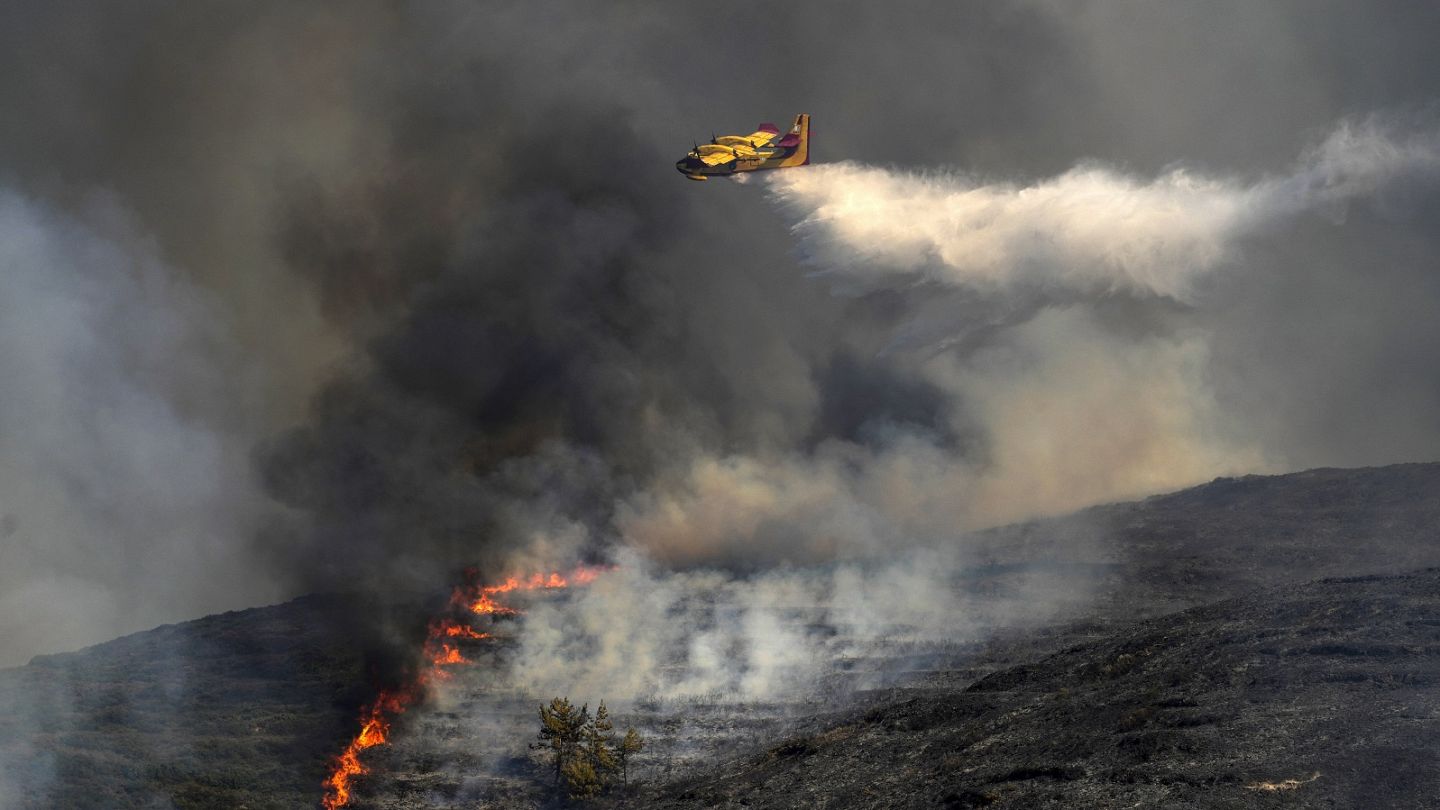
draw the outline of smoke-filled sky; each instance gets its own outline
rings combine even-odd
[[[1182,486],[1223,474],[1434,459],[1440,449],[1440,109],[1440,8],[1404,2],[948,2],[890,4],[792,1],[754,11],[675,3],[6,3],[0,15],[0,666],[165,622],[326,588],[438,588],[462,566],[562,565],[622,548],[658,567],[758,570],[780,563],[885,558],[901,548],[944,546],[969,529]],[[812,113],[814,166],[742,182],[687,183],[672,167],[693,141]]]

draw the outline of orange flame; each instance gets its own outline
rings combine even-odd
[[[440,666],[469,663],[469,660],[463,657],[459,649],[449,644],[442,644],[441,649],[430,656],[431,663],[436,666]]]
[[[481,593],[481,595],[469,604],[470,611],[479,615],[516,615],[520,611],[502,605],[492,599],[491,595],[487,593]]]
[[[363,720],[360,732],[339,757],[335,768],[325,782],[326,794],[321,802],[324,810],[334,810],[349,803],[350,796],[350,783],[356,777],[368,773],[369,769],[362,764],[359,757],[361,751],[385,743],[388,737],[390,726],[387,716],[402,713],[409,701],[401,693],[382,693],[362,714]]]
[[[495,595],[518,591],[544,590],[565,588],[572,584],[589,584],[606,569],[598,567],[582,567],[575,570],[568,579],[557,571],[548,574],[536,573],[524,579],[513,576],[498,584],[467,588],[463,587],[457,588],[452,602],[463,605],[471,612],[478,615],[517,615],[521,611],[502,604],[495,599]]]
[[[362,709],[360,731],[336,760],[330,776],[324,782],[325,795],[322,799],[323,810],[336,810],[350,803],[353,779],[370,772],[359,756],[364,750],[387,742],[392,720],[421,698],[431,685],[451,677],[446,667],[471,663],[458,647],[441,639],[484,640],[492,636],[449,617],[430,624],[423,650],[428,667],[416,674],[410,683],[394,691],[382,691],[375,701]],[[571,584],[589,584],[607,568],[583,567],[574,572],[568,579],[557,572],[534,574],[526,578],[510,577],[500,584],[456,588],[451,601],[453,606],[477,615],[506,616],[520,614],[519,610],[499,602],[494,597],[508,592],[566,588]]]
[[[452,624],[443,625],[443,632],[447,637],[458,638],[462,638],[476,640],[490,637],[490,634],[478,632],[468,625]]]

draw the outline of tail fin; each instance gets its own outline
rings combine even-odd
[[[810,115],[802,113],[796,116],[794,123],[788,135],[798,136],[799,141],[796,151],[781,163],[781,167],[788,167],[806,165],[810,164]]]

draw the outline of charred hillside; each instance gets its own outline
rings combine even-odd
[[[1138,624],[1106,639],[991,675],[962,690],[928,693],[869,708],[774,745],[763,754],[647,794],[644,806],[784,808],[797,807],[1432,807],[1440,782],[1434,751],[1440,744],[1440,570],[1406,575],[1342,578],[1262,592]]]
[[[978,533],[966,540],[989,555],[999,572],[1010,566],[1033,566],[1082,577],[1088,570],[1099,583],[1094,615],[1126,619],[1200,605],[1260,588],[1357,573],[1403,572],[1440,563],[1440,544],[1435,527],[1440,524],[1440,464],[1428,463],[1353,469],[1318,469],[1283,475],[1221,478],[1199,486],[1138,501],[1099,506],[1054,519],[1035,521]]]
[[[1180,802],[1205,806],[1265,806],[1287,802],[1405,806],[1436,788],[1434,767],[1422,754],[1435,748],[1439,573],[1400,573],[1440,565],[1440,463],[1219,480],[1185,491],[966,536],[974,561],[952,583],[980,613],[1042,587],[1074,592],[1061,620],[1026,621],[1007,606],[982,642],[885,650],[871,659],[836,661],[817,698],[787,703],[637,703],[621,710],[620,722],[640,726],[653,744],[636,762],[644,805],[681,806],[1043,806]],[[316,805],[329,760],[354,732],[357,708],[373,695],[375,665],[355,652],[365,646],[333,632],[353,605],[343,598],[309,597],[282,605],[219,615],[149,631],[0,673],[0,806],[23,808],[288,808]],[[501,640],[458,677],[447,704],[412,713],[371,760],[376,773],[360,783],[356,807],[534,807],[551,795],[525,745],[538,696],[499,690],[486,673],[502,666],[510,648]],[[1320,577],[1387,575],[1304,584]]]

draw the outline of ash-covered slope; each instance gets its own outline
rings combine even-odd
[[[802,806],[826,794],[825,757],[861,756],[855,767],[853,806],[884,805],[884,781],[857,783],[866,773],[929,774],[964,741],[988,733],[992,767],[963,778],[945,770],[945,793],[897,793],[923,803],[952,795],[967,802],[1053,788],[1061,792],[1122,777],[1108,751],[1156,751],[1130,768],[1146,778],[1169,771],[1145,770],[1151,760],[1163,764],[1174,732],[1189,742],[1208,727],[1228,732],[1208,741],[1222,747],[1242,727],[1202,721],[1183,731],[1198,706],[1162,705],[1177,688],[1243,697],[1249,681],[1186,686],[1150,685],[1151,674],[1205,669],[1205,662],[1250,654],[1228,635],[1185,632],[1186,646],[1158,646],[1136,669],[1138,680],[1093,678],[1067,687],[1042,664],[965,692],[975,681],[1080,643],[1124,646],[1134,620],[1238,596],[1237,606],[1263,614],[1272,599],[1256,588],[1292,585],[1327,575],[1406,571],[1440,564],[1440,463],[1219,480],[1187,491],[958,538],[978,562],[953,582],[978,606],[1034,591],[1036,581],[1081,594],[1064,626],[995,626],[990,642],[911,656],[893,650],[891,688],[868,696],[880,720],[853,719],[829,732],[818,732],[829,720],[804,716],[837,704],[762,707],[690,705],[680,717],[668,708],[626,718],[644,726],[653,740],[640,776],[653,781],[682,775],[695,764],[674,752],[694,749],[713,762],[749,751],[778,751],[718,778],[655,796],[675,807],[742,795],[767,806]],[[226,614],[150,631],[0,673],[0,808],[290,808],[316,805],[327,762],[353,733],[357,710],[373,689],[357,640],[332,635],[342,600],[311,597],[284,605]],[[500,792],[515,799],[502,806],[532,806],[536,793],[523,762],[488,783],[498,757],[468,714],[441,707],[407,718],[391,750],[374,752],[378,773],[361,790],[373,807],[432,807],[438,794],[465,806]],[[1337,784],[1343,751],[1273,773],[1243,770],[1231,754],[1207,753],[1225,779],[1279,779],[1324,773],[1312,786]],[[1308,639],[1325,618],[1278,613],[1266,630],[1276,651],[1323,646],[1332,642]],[[1256,659],[1278,665],[1371,664],[1371,656],[1318,653]],[[797,724],[815,728],[819,736],[786,748],[765,739]],[[425,731],[459,740],[454,746],[485,767],[471,766],[429,743]],[[1293,723],[1318,723],[1339,709],[1297,703]],[[1362,707],[1381,706],[1357,685],[1328,682],[1328,694],[1352,696]],[[1032,765],[1060,769],[1033,780],[985,781]],[[1104,725],[1112,712],[1137,712],[1126,732]],[[1041,699],[1050,686],[1082,694],[1068,704]],[[1234,796],[1262,804],[1272,796],[1231,784]],[[1091,662],[1100,668],[1134,652],[1118,647]],[[1407,595],[1394,610],[1414,613],[1422,608]],[[1353,751],[1352,771],[1368,773],[1369,762]],[[1020,721],[1033,714],[1050,718],[1032,729]],[[514,698],[527,716],[537,696]],[[1406,686],[1421,700],[1426,683],[1415,679]],[[1072,749],[1035,748],[1064,738]],[[1380,593],[1403,578],[1366,585]],[[492,700],[483,690],[462,700]]]
[[[990,676],[961,691],[941,691],[869,708],[698,778],[653,791],[640,802],[646,806],[779,808],[810,807],[1431,807],[1440,789],[1440,570],[1417,574],[1334,579],[1255,594],[1140,623],[1114,636]]]
[[[1101,578],[1093,614],[1125,620],[1204,604],[1260,588],[1357,573],[1403,572],[1440,564],[1440,464],[1425,463],[1354,469],[1318,469],[1285,475],[1224,478],[1185,490],[1133,502],[1094,507],[1070,515],[981,532],[966,540],[1000,567],[1023,565],[1058,569],[1081,564],[1071,575],[1086,575],[1087,568]]]

